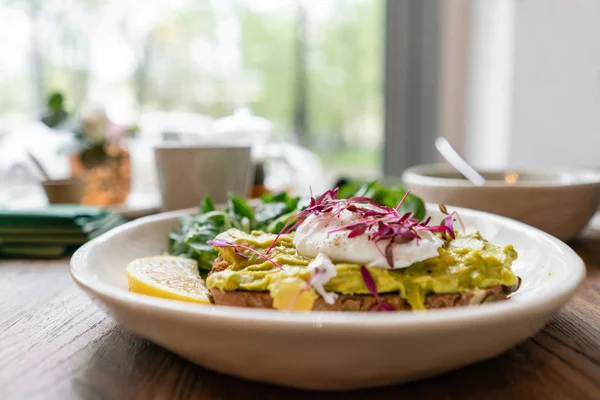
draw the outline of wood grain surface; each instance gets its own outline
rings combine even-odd
[[[461,399],[600,399],[600,232],[588,232],[571,245],[586,261],[588,277],[580,292],[539,334],[497,358],[460,369],[435,378],[397,386],[351,392],[307,392],[246,381],[216,373],[192,364],[153,344],[125,331],[95,306],[70,278],[68,259],[54,261],[0,260],[0,399],[298,399],[302,398],[319,399]]]

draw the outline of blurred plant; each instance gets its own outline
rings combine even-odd
[[[82,177],[85,181],[85,193],[82,200],[84,204],[106,205],[122,203],[130,193],[130,160],[129,153],[120,140],[129,132],[125,128],[112,122],[103,108],[96,107],[83,110],[79,113],[80,117],[74,130],[79,143],[79,147],[76,153],[71,156],[72,175]]]
[[[81,118],[78,122],[75,132],[80,145],[80,158],[83,166],[87,169],[106,163],[110,159],[122,156],[122,152],[114,152],[112,144],[117,144],[129,131],[135,131],[135,129],[127,129],[112,122],[108,117],[104,109],[98,108],[91,108],[81,113]]]
[[[41,119],[44,124],[49,127],[52,128],[56,127],[67,120],[69,113],[65,110],[64,105],[64,98],[63,94],[57,91],[52,93],[48,96],[47,104],[47,108],[44,114]]]
[[[50,94],[47,101],[47,109],[41,121],[47,126],[73,132],[77,142],[75,148],[71,147],[67,151],[77,154],[84,169],[89,169],[101,165],[112,159],[117,159],[123,155],[121,151],[115,151],[115,147],[119,147],[120,140],[124,137],[132,137],[136,135],[138,128],[135,124],[127,127],[113,123],[107,115],[103,107],[95,106],[84,108],[77,113],[70,114],[65,109],[65,96],[57,91]]]

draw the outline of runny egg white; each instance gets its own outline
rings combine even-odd
[[[329,304],[333,304],[339,295],[332,292],[327,292],[324,287],[324,286],[329,280],[337,275],[337,271],[330,258],[321,253],[308,265],[308,269],[311,275],[310,283],[317,293]]]
[[[412,240],[406,243],[392,244],[393,267],[389,265],[385,255],[385,250],[391,240],[384,240],[376,242],[368,238],[368,232],[353,238],[348,238],[350,230],[343,230],[335,232],[331,231],[348,225],[360,221],[360,216],[345,209],[337,215],[330,214],[310,215],[296,230],[294,241],[299,254],[308,257],[315,258],[320,254],[325,255],[334,262],[343,262],[354,263],[371,267],[390,269],[406,268],[414,263],[438,256],[438,250],[444,242],[429,231],[419,231],[420,240]]]

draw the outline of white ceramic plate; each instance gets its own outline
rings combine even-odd
[[[524,279],[522,287],[509,301],[473,307],[421,312],[373,313],[353,313],[329,312],[295,313],[216,306],[206,306],[146,296],[128,292],[125,271],[126,264],[136,258],[159,254],[167,249],[167,234],[178,227],[177,218],[182,212],[166,213],[140,219],[117,228],[83,246],[72,258],[71,273],[77,283],[127,329],[207,368],[250,379],[303,388],[320,389],[346,389],[376,386],[406,381],[436,374],[500,354],[537,332],[573,295],[585,276],[585,264],[566,244],[536,229],[509,219],[476,211],[457,209],[469,230],[479,229],[486,238],[498,244],[513,243],[520,255],[513,270]],[[436,206],[427,206],[435,221],[442,218]]]

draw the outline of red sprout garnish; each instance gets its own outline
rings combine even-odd
[[[281,235],[289,233],[292,231],[312,214],[319,215],[332,212],[332,218],[338,215],[344,210],[360,213],[366,217],[383,212],[391,212],[388,210],[396,210],[383,206],[376,206],[385,211],[368,210],[363,207],[356,206],[356,204],[365,203],[369,203],[375,205],[373,199],[366,197],[356,197],[348,199],[337,199],[338,188],[324,192],[317,200],[311,196],[309,206],[305,209],[300,211],[290,218],[278,234],[265,254],[270,252]]]
[[[443,204],[439,204],[439,208],[442,213],[446,215],[446,216],[440,225],[446,227],[446,230],[441,234],[445,237],[447,233],[452,239],[455,239],[455,235],[453,227],[454,220],[455,216],[459,221],[463,230],[465,230],[465,226],[460,217],[456,211],[449,213],[445,205]]]
[[[219,238],[215,238],[215,239],[207,241],[207,244],[220,248],[225,247],[230,247],[234,248],[236,254],[247,260],[248,256],[242,253],[240,249],[246,250],[271,263],[275,266],[281,270],[283,270],[283,267],[269,257],[265,255],[250,247],[238,244],[225,239]]]
[[[453,223],[455,216],[462,223],[456,212],[449,214],[445,206],[441,205],[440,210],[447,215],[440,225],[429,225],[431,218],[427,218],[421,222],[410,213],[400,214],[399,210],[411,191],[406,192],[401,200],[395,208],[376,204],[373,199],[366,197],[357,197],[346,199],[337,199],[337,189],[327,191],[317,199],[311,197],[309,207],[295,214],[285,225],[266,252],[267,255],[274,246],[280,235],[288,233],[295,229],[311,215],[317,216],[317,220],[324,220],[337,217],[344,211],[351,212],[358,215],[359,220],[345,226],[328,231],[332,233],[346,230],[350,231],[347,238],[351,239],[364,234],[368,234],[368,239],[374,242],[378,250],[386,259],[390,267],[394,268],[393,251],[392,244],[401,244],[415,240],[420,241],[420,231],[428,231],[434,233],[441,233],[444,238],[448,237],[455,238]],[[377,246],[377,242],[385,240],[389,241],[384,251]]]
[[[401,206],[405,200],[408,196],[410,192],[408,189],[402,198],[397,206],[396,205],[396,210],[399,211]]]
[[[366,287],[373,296],[377,296],[378,294],[377,290],[376,285],[372,276],[368,270],[365,266],[361,266],[361,274]]]
[[[305,209],[300,211],[290,218],[278,234],[265,254],[269,254],[270,252],[281,235],[291,232],[311,214],[319,215],[333,210],[336,205],[340,203],[346,203],[346,201],[337,199],[338,188],[326,191],[317,199],[311,196],[309,206]]]
[[[361,266],[361,274],[366,287],[376,300],[377,304],[373,305],[369,311],[395,311],[394,307],[388,303],[382,301],[378,293],[377,289],[376,284],[372,276],[368,270],[365,266]]]

